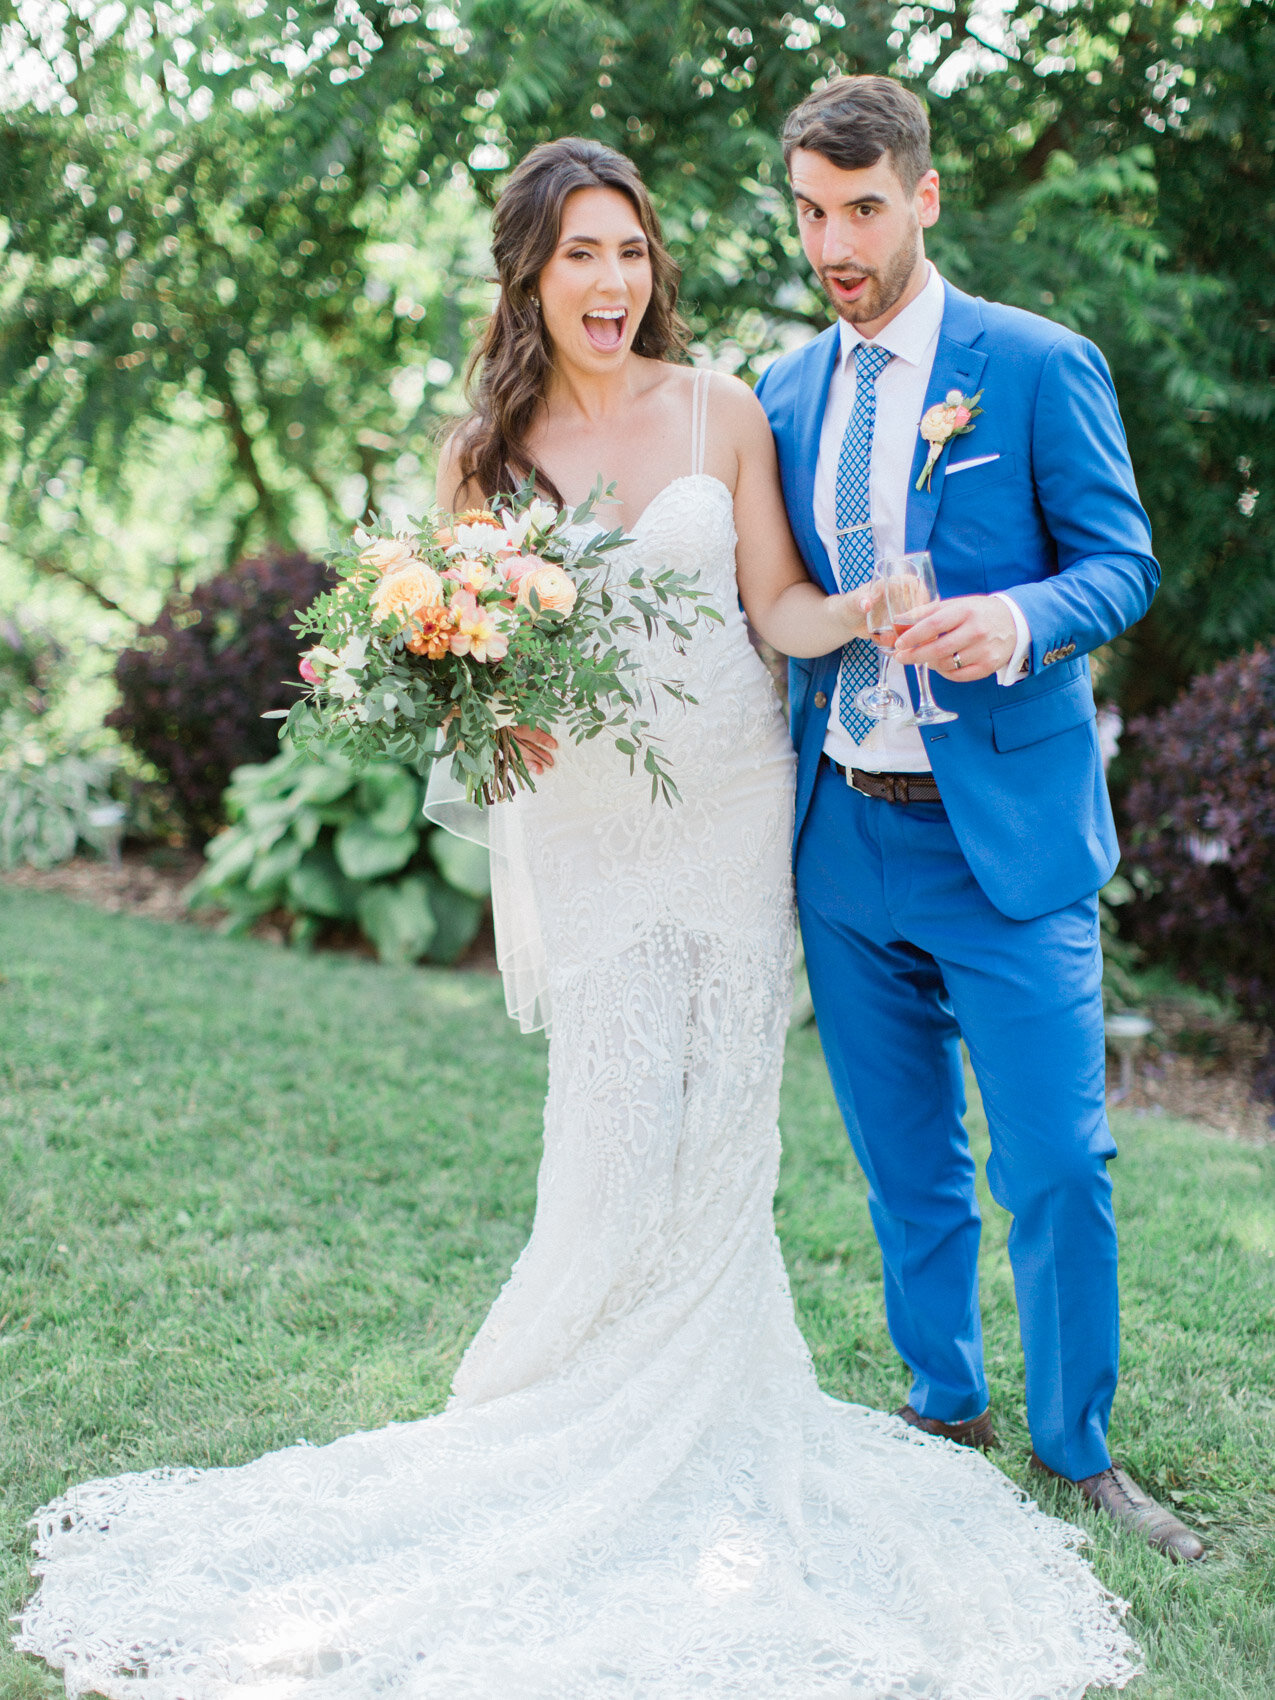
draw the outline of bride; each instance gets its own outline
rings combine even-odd
[[[238,1469],[164,1470],[84,1484],[38,1514],[39,1591],[21,1619],[17,1645],[63,1670],[67,1691],[148,1700],[729,1700],[885,1700],[1058,1700],[1129,1679],[1137,1660],[1114,1602],[1076,1552],[1077,1532],[1040,1514],[984,1457],[820,1392],[797,1324],[771,1214],[780,1151],[776,1120],[793,940],[787,867],[793,761],[775,695],[748,639],[736,589],[761,633],[787,654],[824,654],[862,630],[858,608],[807,583],[788,533],[765,418],[744,385],[682,366],[675,274],[636,168],[598,143],[567,139],[538,148],[514,172],[495,215],[500,296],[482,347],[476,410],[442,458],[441,499],[462,510],[533,470],[547,496],[578,502],[602,474],[636,559],[697,572],[726,623],[697,630],[685,656],[644,649],[650,674],[683,678],[697,702],[661,708],[657,725],[684,801],[667,808],[602,738],[580,747],[526,734],[539,788],[493,811],[500,946],[512,1005],[527,1027],[553,1019],[543,1158],[533,1234],[434,1418],[270,1454]]]

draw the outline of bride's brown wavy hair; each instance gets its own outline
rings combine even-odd
[[[537,304],[538,279],[558,244],[565,201],[575,190],[603,186],[628,197],[647,240],[653,280],[652,296],[634,338],[634,352],[653,359],[679,358],[685,352],[689,331],[676,310],[680,272],[665,246],[657,214],[636,165],[620,152],[592,139],[567,137],[537,146],[519,162],[498,199],[493,218],[492,248],[500,294],[466,372],[467,392],[474,412],[456,428],[460,485],[473,484],[487,496],[522,483],[530,473],[549,498],[563,501],[553,481],[526,450],[525,439],[545,395],[554,352]]]

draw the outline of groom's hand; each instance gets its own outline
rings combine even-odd
[[[1003,599],[988,594],[942,600],[898,638],[895,649],[897,659],[910,665],[927,665],[951,681],[966,682],[990,677],[1009,662],[1017,645],[1017,633],[1013,616]]]

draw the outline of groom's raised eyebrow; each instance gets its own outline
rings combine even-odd
[[[870,191],[840,204],[844,207],[854,207],[862,205],[889,205],[889,197],[878,191]],[[794,189],[794,198],[820,210],[828,210],[810,196]]]

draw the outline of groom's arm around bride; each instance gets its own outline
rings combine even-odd
[[[791,669],[792,734],[798,750],[795,861],[802,930],[820,1032],[846,1126],[864,1171],[883,1260],[890,1336],[912,1374],[907,1420],[976,1444],[992,1438],[977,1291],[978,1213],[965,1128],[960,1039],[966,1038],[989,1120],[992,1192],[1014,1218],[1010,1242],[1026,1364],[1027,1410],[1037,1462],[1176,1557],[1198,1557],[1200,1543],[1112,1468],[1105,1436],[1118,1370],[1116,1238],[1107,1161],[1116,1154],[1106,1122],[1097,895],[1119,855],[1098,745],[1088,655],[1144,615],[1159,580],[1108,369],[1097,348],[1062,325],[954,289],[926,262],[923,231],[940,217],[923,106],[893,79],[857,76],[826,85],[789,116],[783,140],[803,246],[837,314],[837,323],[767,371],[757,388],[775,437],[789,519],[811,577],[830,593],[861,587],[880,555],[929,550],[942,603],[898,644],[899,658],[931,666],[936,700],[957,718],[918,727],[865,716],[858,684],[875,676],[875,651],[861,640]]]

